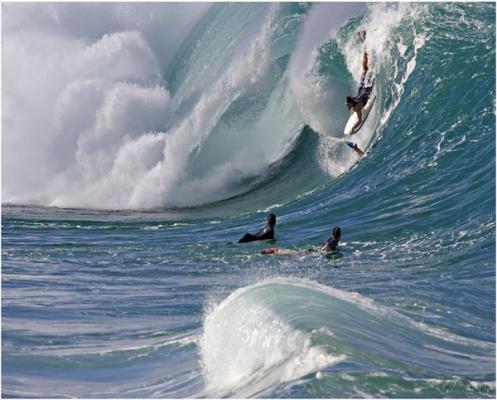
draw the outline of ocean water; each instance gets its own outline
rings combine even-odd
[[[199,397],[330,398],[384,397],[403,398],[495,398],[495,3],[370,4],[356,3],[78,4],[2,4],[2,397],[167,398]],[[363,48],[355,32],[367,29],[366,43],[376,76],[376,104],[363,129],[353,138],[368,153],[361,159],[343,144],[342,132],[348,116],[343,99],[358,89]],[[258,231],[269,212],[277,214],[276,241],[235,244],[244,233]],[[341,257],[332,259],[306,249],[324,243],[334,226],[342,227]],[[270,245],[292,250],[287,254],[264,256],[259,252]]]

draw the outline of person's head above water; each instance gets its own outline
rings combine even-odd
[[[335,240],[339,241],[341,237],[341,229],[338,227],[334,227],[332,231],[332,235]]]
[[[276,218],[275,214],[270,214],[269,216],[268,214],[267,220],[270,226],[274,227],[276,224]]]

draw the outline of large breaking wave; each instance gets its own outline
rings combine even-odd
[[[397,5],[289,4],[217,4],[207,7],[156,5],[108,5],[98,9],[91,5],[78,5],[81,18],[76,21],[68,5],[4,5],[3,30],[3,202],[67,207],[114,208],[192,207],[231,198],[241,198],[262,186],[267,194],[250,198],[253,209],[291,200],[348,171],[357,161],[356,154],[345,147],[340,134],[348,115],[343,103],[344,96],[357,90],[361,66],[362,46],[354,32],[364,29],[370,33],[366,42],[376,73],[377,106],[356,141],[366,149],[383,134],[393,111],[402,103],[406,84],[417,67],[417,56],[430,36],[428,9],[425,5]]]
[[[320,47],[324,42],[333,48],[339,27],[352,15],[357,15],[362,7],[350,5],[330,22],[322,17],[332,15],[339,7],[324,6],[255,4],[242,5],[213,5],[198,19],[199,10],[193,18],[166,7],[157,16],[152,6],[137,11],[132,7],[110,6],[91,24],[75,24],[65,5],[41,6],[5,6],[4,47],[4,83],[3,136],[4,158],[3,202],[72,207],[107,208],[139,208],[199,205],[228,198],[251,190],[291,151],[306,123],[319,133],[320,162],[325,173],[335,176],[349,168],[355,160],[351,154],[333,145],[346,114],[341,101],[358,72],[361,48],[352,37],[342,41],[345,59],[334,60],[342,53],[328,54]],[[326,180],[326,175],[317,170],[315,180],[290,194],[301,193]],[[317,71],[328,63],[346,75],[337,77],[330,71]],[[80,5],[87,21],[94,17],[95,8]],[[21,22],[30,18],[36,21],[28,30],[20,30]],[[181,47],[167,41],[173,31]],[[376,43],[383,47],[385,38],[378,38]],[[160,28],[174,20],[174,27]],[[392,26],[401,19],[395,17]]]

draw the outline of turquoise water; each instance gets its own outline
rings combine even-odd
[[[2,132],[2,396],[6,397],[199,397],[334,398],[360,397],[495,398],[495,5],[486,3],[412,5],[221,3],[203,8],[167,59],[161,58],[156,39],[174,5],[81,6],[86,13],[94,7],[104,16],[91,27],[77,27],[68,22],[77,9],[68,4],[53,8],[60,22],[39,18],[36,32],[19,34],[13,23],[31,9],[18,5],[3,5],[4,102]],[[342,99],[358,89],[362,48],[354,32],[368,30],[366,45],[375,63],[377,104],[355,140],[368,152],[360,161],[340,139],[348,116]],[[18,59],[13,44],[37,43],[41,28],[52,51],[45,54],[48,67],[26,87],[10,65]],[[29,91],[53,75],[58,83],[42,105],[52,111],[39,120],[36,111],[18,120],[9,105],[29,106]],[[276,242],[235,244],[244,233],[258,231],[270,211],[277,215]],[[303,251],[326,241],[334,225],[342,227],[341,259]],[[295,251],[288,255],[260,256],[260,250],[273,245]],[[78,37],[80,50],[61,45]],[[31,6],[41,15],[48,12],[44,4]],[[76,68],[64,57],[67,53],[80,62]],[[19,168],[33,162],[30,175]],[[36,135],[46,132],[50,140],[43,141]],[[139,25],[137,15],[149,22]]]

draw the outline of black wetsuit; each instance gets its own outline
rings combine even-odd
[[[374,78],[371,78],[371,75],[367,77],[368,71],[364,71],[361,77],[360,85],[357,96],[351,98],[355,104],[361,103],[365,105],[367,102],[372,91],[374,83]]]
[[[326,241],[324,245],[329,247],[329,251],[334,251],[337,249],[339,241],[332,237]]]
[[[275,232],[273,227],[269,224],[266,225],[266,226],[254,235],[249,233],[246,233],[238,242],[238,243],[242,243],[260,240],[274,239]]]

